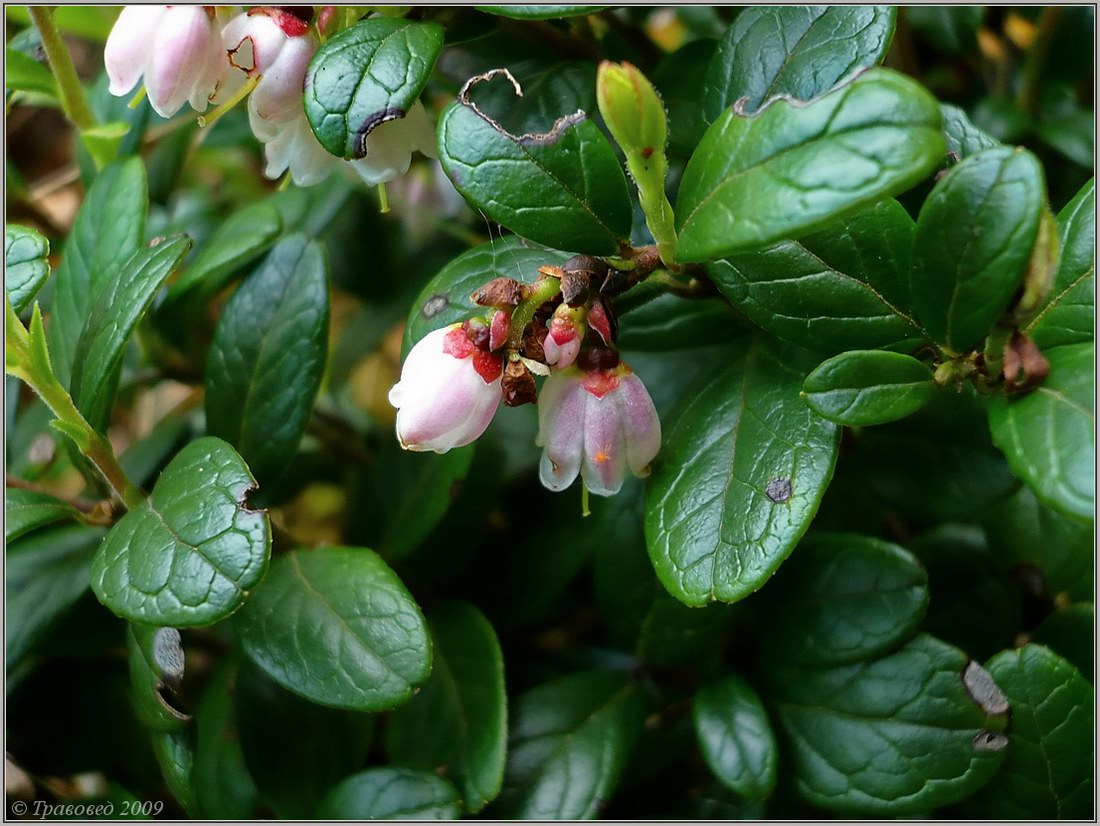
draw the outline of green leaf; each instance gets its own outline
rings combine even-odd
[[[819,670],[773,663],[767,674],[770,698],[789,740],[797,789],[810,803],[827,809],[878,815],[900,815],[945,806],[965,798],[990,779],[1004,758],[1007,739],[1003,733],[1010,707],[987,673],[960,651],[928,636],[918,636],[901,650],[877,660]]]
[[[80,518],[78,512],[71,506],[46,493],[36,491],[7,487],[5,491],[5,522],[4,526],[5,542],[10,543],[16,539],[41,527],[57,521]]]
[[[106,40],[118,16],[119,8],[104,6],[59,6],[53,14],[53,20],[59,31],[64,34],[73,35],[101,43]],[[10,6],[5,9],[7,19],[25,26],[31,25],[31,19],[26,7]]]
[[[643,708],[641,699],[622,674],[595,671],[577,673],[531,689],[519,697],[511,717],[505,789],[500,802],[501,816],[510,819],[572,820],[594,818],[611,797],[633,745],[642,727]]]
[[[138,249],[143,239],[148,198],[145,169],[139,157],[113,163],[100,170],[84,198],[72,229],[63,248],[61,261],[56,273],[51,308],[48,341],[54,371],[62,385],[68,387],[73,363],[77,353],[77,343],[89,314],[94,296],[101,295],[102,285],[117,276],[122,266]]]
[[[703,341],[712,344],[728,342],[744,332],[747,327],[730,307],[728,302],[720,298],[708,299],[689,299],[666,293],[636,308],[621,312],[617,344],[621,349],[648,352],[661,352],[694,346]]]
[[[600,130],[582,111],[560,117],[549,133],[513,135],[478,110],[469,100],[468,89],[491,78],[491,74],[471,79],[456,101],[443,111],[437,130],[440,162],[457,189],[490,218],[522,236],[554,248],[594,254],[617,254],[620,242],[630,235],[632,210],[624,174],[611,146]]]
[[[650,557],[662,583],[672,595],[689,605],[703,605],[713,600],[736,601],[761,587],[780,565],[809,526],[832,473],[838,449],[839,429],[810,410],[798,396],[810,360],[804,352],[787,346],[774,347],[761,337],[741,344],[726,367],[709,375],[704,385],[689,394],[667,424],[663,445],[649,482],[645,528]]]
[[[10,224],[5,226],[5,285],[15,313],[20,314],[29,307],[35,296],[45,283],[50,273],[48,240],[36,231],[22,226]]]
[[[443,27],[437,23],[414,22],[398,18],[374,17],[362,21],[323,43],[311,60],[305,79],[305,111],[311,127],[321,145],[331,154],[348,159],[365,158],[367,136],[378,126],[387,121],[404,117],[417,100],[431,74],[443,43]]]
[[[1093,370],[1094,346],[1091,342],[1054,348],[1045,354],[1050,364],[1050,373],[1044,383],[1022,397],[995,396],[989,403],[989,421],[994,443],[1003,451],[1014,474],[1028,485],[1042,502],[1060,512],[1085,519],[1091,519],[1094,505],[1094,393]]]
[[[282,221],[279,211],[269,202],[263,201],[246,206],[231,215],[214,229],[210,237],[201,245],[181,276],[169,289],[168,300],[173,300],[198,287],[200,295],[206,297],[216,294],[233,274],[256,259],[274,243],[282,229]]]
[[[321,803],[314,816],[320,820],[457,820],[462,814],[462,804],[458,793],[451,784],[431,773],[404,768],[386,767],[366,770],[347,778],[331,791]]]
[[[1043,350],[1062,345],[1092,341],[1095,306],[1095,181],[1091,178],[1057,216],[1061,251],[1061,258],[1053,282],[1048,301],[1023,330]]]
[[[146,727],[159,732],[181,731],[193,718],[179,705],[179,693],[184,675],[184,653],[179,632],[174,628],[159,627],[130,622],[127,632],[132,695],[137,716]]]
[[[149,498],[125,515],[111,530],[98,551],[92,568],[92,586],[99,600],[118,615],[136,622],[177,627],[201,626],[216,622],[237,610],[265,574],[270,546],[270,528],[266,512],[249,510],[244,498],[256,485],[246,465],[229,445],[210,436],[190,443],[175,456],[161,474]]]
[[[507,704],[502,653],[492,626],[474,606],[463,602],[451,602],[438,609],[430,620],[433,642],[433,668],[431,677],[410,703],[394,712],[387,725],[386,751],[393,762],[427,770],[445,766],[447,775],[461,791],[467,812],[474,815],[499,794],[503,781],[507,735]]]
[[[360,712],[329,708],[301,698],[276,685],[256,668],[245,663],[239,671],[234,701],[240,745],[247,769],[257,788],[279,818],[296,820],[312,818],[318,804],[340,781],[363,766],[373,738],[374,716]]]
[[[1043,142],[1080,166],[1092,172],[1095,153],[1095,142],[1094,131],[1095,117],[1093,109],[1077,109],[1064,116],[1048,120],[1041,120],[1037,128],[1037,134]]]
[[[708,276],[733,305],[763,329],[791,343],[823,352],[838,353],[846,350],[880,348],[909,349],[926,336],[911,316],[908,282],[909,258],[915,224],[901,205],[890,199],[796,242],[788,240],[759,251],[735,255],[707,265]]]
[[[733,110],[723,113],[707,131],[684,171],[676,204],[677,226],[680,234],[678,259],[684,262],[706,261],[811,233],[911,187],[939,165],[945,152],[938,103],[915,81],[889,70],[876,68],[865,72],[850,83],[805,105],[780,98],[752,117]]]
[[[483,83],[473,85],[468,91],[470,100],[479,110],[509,131],[517,134],[525,132],[540,132],[548,130],[563,112],[596,111],[596,68],[593,63],[585,61],[561,61],[529,60],[509,64],[509,70],[524,90],[523,98],[517,98],[512,87],[505,83]]]
[[[192,773],[194,762],[194,740],[193,733],[189,728],[181,731],[167,732],[153,732],[151,738],[153,750],[168,789],[186,813],[191,814],[196,808],[195,791],[192,782]]]
[[[523,20],[543,20],[563,18],[593,14],[609,7],[605,6],[575,5],[484,5],[473,7],[479,11],[499,16]]]
[[[403,354],[407,354],[413,345],[431,331],[485,312],[471,301],[470,296],[477,288],[498,277],[514,278],[524,283],[531,283],[539,277],[538,268],[543,265],[559,266],[569,259],[568,254],[538,246],[517,236],[508,236],[498,241],[491,241],[468,250],[450,261],[423,289],[410,309],[403,340]]]
[[[1085,679],[1091,682],[1094,671],[1095,654],[1094,647],[1095,614],[1093,602],[1073,604],[1060,609],[1051,614],[1039,624],[1031,635],[1032,642],[1046,646],[1064,658],[1078,670]]]
[[[93,427],[102,432],[108,422],[117,384],[117,378],[126,344],[162,284],[190,250],[191,242],[187,236],[178,235],[139,249],[118,269],[92,290],[88,317],[78,340],[72,369],[71,392],[78,408]]]
[[[420,610],[396,574],[370,549],[334,547],[295,551],[275,559],[265,583],[234,620],[246,654],[277,683],[302,696],[325,705],[367,711],[386,710],[405,703],[431,670],[431,649],[427,628]]]
[[[892,40],[897,10],[888,6],[760,6],[744,9],[722,38],[703,79],[703,117],[708,124],[714,122],[726,108],[744,99],[743,112],[752,114],[773,98],[787,97],[804,102],[828,92],[860,71],[881,62]]]
[[[886,541],[855,534],[814,534],[803,541],[765,593],[770,597],[764,628],[765,645],[773,656],[812,666],[838,665],[882,655],[911,637],[924,615],[929,599],[926,575],[919,561],[909,551]]]
[[[660,94],[667,109],[669,128],[669,149],[671,153],[689,156],[707,128],[709,121],[705,119],[701,102],[706,89],[699,82],[699,77],[704,76],[717,48],[717,42],[710,39],[690,40],[658,64],[651,77]]]
[[[1012,705],[1012,725],[1009,731],[1009,747],[1002,769],[983,791],[989,817],[1000,819],[1089,819],[1093,811],[1093,754],[1094,710],[1093,688],[1072,665],[1043,646],[1027,645],[1019,649],[1002,652],[989,661],[987,668]]]
[[[985,12],[985,8],[981,6],[963,5],[951,6],[942,5],[938,6],[907,6],[904,12],[908,21],[921,38],[934,47],[940,50],[953,53],[972,53],[977,49],[976,34]]]
[[[58,90],[56,81],[48,66],[26,53],[10,46],[5,47],[5,98],[10,100],[12,93],[21,92],[44,96],[56,103],[58,99]]]
[[[193,779],[196,792],[197,816],[209,819],[248,819],[254,815],[258,792],[245,764],[233,702],[237,672],[237,657],[221,662],[203,690],[194,714],[196,731]],[[299,747],[316,742],[316,737],[299,742]],[[326,749],[333,742],[325,739]]]
[[[322,244],[294,234],[279,241],[256,271],[246,279],[225,307],[217,326],[207,359],[205,408],[208,433],[228,441],[237,449],[261,484],[268,485],[280,476],[296,452],[311,413],[324,371],[327,347],[329,308],[326,258]]]
[[[662,592],[653,598],[639,629],[636,653],[638,658],[649,665],[682,665],[688,663],[696,664],[719,655],[721,636],[729,624],[730,614],[726,605],[712,605],[703,609],[688,606]]]
[[[948,151],[957,155],[960,160],[971,156],[983,150],[999,146],[1000,142],[976,127],[961,108],[948,104],[941,104],[943,119],[943,129]]]
[[[853,350],[826,360],[808,375],[803,385],[803,396],[807,404],[820,415],[838,424],[850,426],[861,426],[881,424],[906,417],[923,407],[937,391],[931,370],[924,364],[911,356],[880,350]]]
[[[7,604],[5,631],[5,656],[8,673],[14,668],[60,617],[66,613],[88,589],[92,556],[105,531],[77,524],[39,532],[11,543],[6,550],[6,572],[5,577]]]
[[[776,787],[778,751],[767,713],[758,695],[744,679],[736,675],[730,675],[717,682],[711,683],[699,689],[694,699],[693,717],[696,736],[704,758],[713,773],[725,786],[745,798],[756,800],[767,798]]]
[[[914,241],[910,291],[917,314],[932,337],[956,353],[963,353],[977,346],[1009,306],[1020,285],[1035,245],[1045,198],[1043,171],[1037,159],[1026,150],[1000,146],[971,156],[954,167],[938,182],[920,210]]]

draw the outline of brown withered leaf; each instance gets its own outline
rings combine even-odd
[[[1050,364],[1035,344],[1025,335],[1016,331],[1005,345],[1003,361],[1003,372],[1006,392],[1013,393],[1030,389],[1042,382],[1049,375]]]

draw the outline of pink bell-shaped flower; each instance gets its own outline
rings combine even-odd
[[[581,319],[584,310],[572,309],[563,303],[550,319],[548,332],[543,342],[543,349],[547,364],[562,369],[569,367],[575,360],[579,352],[584,334],[584,328]]]
[[[396,433],[401,446],[407,450],[444,452],[471,443],[484,433],[501,401],[502,358],[483,349],[488,339],[488,330],[457,323],[428,334],[413,347],[404,363],[399,382],[390,390],[389,401],[397,410]]]
[[[352,167],[362,180],[370,186],[386,183],[399,177],[409,171],[413,152],[418,151],[431,158],[436,158],[435,130],[422,103],[417,99],[404,117],[386,121],[375,127],[367,136],[364,157],[351,162]]]
[[[590,492],[604,496],[614,495],[620,490],[628,468],[637,477],[648,475],[649,465],[659,450],[661,439],[660,421],[648,392],[639,378],[624,363],[611,368],[585,371],[575,366],[552,373],[540,391],[538,400],[539,428],[536,444],[544,448],[540,466],[540,478],[544,486],[556,492],[571,486],[579,473]]]
[[[196,111],[204,111],[217,91],[220,79],[226,70],[218,22],[204,6],[133,6],[124,6],[105,44],[104,61],[110,82],[109,89],[112,95],[121,96],[130,93],[143,77],[150,104],[160,116],[170,118],[188,101]]]

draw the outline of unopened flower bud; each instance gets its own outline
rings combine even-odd
[[[637,153],[646,160],[656,152],[663,152],[667,137],[667,121],[664,106],[654,87],[641,71],[627,61],[619,65],[605,60],[599,66],[597,78],[597,99],[600,112],[616,141],[627,154]]]
[[[539,429],[536,444],[544,448],[540,466],[540,480],[549,490],[560,491],[571,485],[579,473],[588,489],[595,494],[609,497],[620,490],[628,468],[636,476],[645,476],[660,447],[661,436],[660,423],[650,396],[641,381],[624,363],[614,368],[584,372],[576,367],[554,372],[544,385],[538,399]]]
[[[485,432],[501,400],[502,358],[475,346],[463,324],[457,323],[428,334],[412,348],[403,366],[400,380],[389,392],[389,401],[398,411],[396,426],[397,437],[403,448],[415,451],[434,451],[440,453],[471,443]]]
[[[550,321],[548,332],[543,343],[543,347],[546,363],[562,369],[569,367],[576,360],[584,335],[583,310],[573,310],[563,303],[555,312]]]

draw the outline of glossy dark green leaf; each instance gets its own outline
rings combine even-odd
[[[957,155],[959,160],[966,158],[983,150],[999,146],[1000,142],[985,133],[972,123],[963,109],[949,104],[941,104],[943,119],[943,128],[948,151]]]
[[[347,778],[332,790],[318,807],[315,817],[328,820],[457,820],[462,814],[462,802],[456,789],[448,782],[432,773],[405,768],[385,767],[366,770]]]
[[[492,626],[472,604],[452,601],[435,612],[430,619],[433,642],[433,674],[414,698],[405,706],[393,713],[387,724],[386,750],[392,762],[430,771],[440,766],[446,767],[446,774],[462,792],[466,813],[477,813],[499,794],[503,780],[507,734],[507,701],[505,690],[503,657]]]
[[[892,543],[858,534],[826,533],[813,535],[805,539],[765,592],[769,598],[764,634],[770,655],[813,666],[837,665],[879,656],[910,637],[923,617],[928,604],[927,577],[919,561],[910,552]]]
[[[59,521],[78,518],[78,512],[71,506],[46,493],[9,487],[5,489],[4,528],[5,542],[10,543],[21,536],[41,527]]]
[[[247,206],[228,217],[199,248],[180,278],[170,288],[168,297],[171,301],[196,287],[203,296],[211,296],[218,292],[233,274],[257,258],[274,243],[282,229],[282,220],[279,212],[270,202],[262,201]]]
[[[1012,721],[1006,758],[1001,770],[982,792],[990,817],[1008,819],[1089,819],[1093,812],[1093,755],[1094,707],[1093,688],[1072,665],[1044,646],[1027,645],[1019,649],[1002,652],[989,661],[987,668],[1012,705]]]
[[[707,123],[713,123],[726,108],[745,98],[744,111],[751,114],[776,97],[784,96],[803,101],[819,97],[861,70],[881,62],[891,42],[896,19],[896,9],[888,6],[755,6],[743,10],[721,40],[703,79],[703,115]]]
[[[1094,346],[1091,342],[1054,348],[1045,354],[1050,364],[1050,374],[1040,386],[1020,397],[994,396],[989,403],[989,420],[994,442],[1004,453],[1013,472],[1029,486],[1043,503],[1062,513],[1084,519],[1092,518],[1094,503],[1094,389],[1093,372]]]
[[[161,286],[191,248],[191,240],[186,236],[178,235],[138,249],[115,271],[109,274],[91,290],[88,316],[77,342],[72,371],[71,391],[78,408],[93,426],[102,431],[108,421],[117,383],[117,376],[127,342]]]
[[[584,113],[567,113],[557,120],[549,133],[512,135],[461,98],[443,112],[437,130],[440,162],[457,189],[486,216],[522,236],[554,248],[594,254],[613,254],[619,252],[619,243],[630,235],[632,211],[624,174],[607,138]]]
[[[767,672],[767,694],[789,739],[798,790],[810,803],[828,809],[882,815],[897,815],[940,807],[964,799],[989,780],[1004,759],[1009,705],[987,673],[960,651],[933,638],[920,635],[901,650],[877,660],[819,670],[773,663]]]
[[[623,349],[637,351],[660,352],[705,344],[716,344],[729,341],[744,333],[747,327],[725,300],[720,298],[708,299],[686,299],[667,293],[620,316],[618,345]]]
[[[509,63],[508,69],[524,90],[523,97],[517,98],[510,84],[498,82],[476,84],[469,89],[469,99],[483,113],[514,134],[529,132],[535,133],[548,131],[561,114],[579,111],[596,112],[596,67],[592,62],[531,60]]]
[[[1057,151],[1067,158],[1085,169],[1092,170],[1095,156],[1095,140],[1094,131],[1095,117],[1093,109],[1077,109],[1059,117],[1047,120],[1041,120],[1037,128],[1037,134],[1044,143]]]
[[[539,277],[538,270],[541,265],[559,266],[569,258],[568,254],[541,247],[516,236],[508,236],[498,241],[490,241],[467,251],[452,260],[426,285],[412,305],[406,325],[403,342],[403,352],[407,354],[408,350],[427,333],[485,311],[470,300],[470,296],[478,287],[498,277],[509,277],[529,284]]]
[[[233,700],[238,671],[236,658],[223,661],[204,688],[194,714],[196,732],[193,780],[196,791],[197,816],[210,819],[246,819],[253,816],[258,796],[258,791],[245,764],[236,718]],[[326,741],[326,749],[332,741]]]
[[[1095,181],[1091,179],[1057,216],[1061,251],[1061,257],[1053,282],[1048,301],[1023,330],[1043,350],[1065,344],[1075,344],[1092,340],[1095,306]]]
[[[909,78],[889,70],[873,68],[850,83],[805,105],[778,99],[751,118],[732,110],[723,113],[707,131],[684,171],[676,204],[679,244],[678,259],[685,262],[706,261],[808,234],[910,188],[938,166],[945,152],[938,105],[928,92]]]
[[[10,101],[14,92],[30,93],[35,96],[43,96],[57,106],[58,100],[58,92],[57,83],[50,69],[44,62],[40,62],[25,52],[10,46],[5,47],[5,70],[4,74],[5,98]]]
[[[983,6],[965,5],[948,5],[906,6],[904,13],[911,26],[923,40],[938,50],[954,53],[972,53],[977,48],[976,33],[981,24],[985,10]]]
[[[572,5],[518,5],[490,5],[474,6],[477,10],[495,15],[523,20],[542,20],[564,18],[592,14],[607,8],[606,6]]]
[[[249,509],[244,499],[256,484],[244,462],[228,444],[210,436],[190,443],[176,455],[161,474],[149,498],[125,515],[111,530],[96,555],[92,571],[92,586],[99,600],[121,617],[148,624],[181,627],[208,625],[236,611],[264,576],[270,547],[270,528],[266,512]]]
[[[104,529],[73,525],[41,531],[10,544],[6,551],[5,581],[7,600],[5,632],[5,658],[9,675],[12,668],[77,601],[88,588],[93,553],[104,534]]]
[[[329,548],[296,551],[276,558],[263,585],[235,618],[235,626],[248,656],[277,683],[302,696],[325,705],[367,711],[387,710],[408,701],[414,689],[427,679],[431,668],[431,649],[427,627],[420,610],[396,574],[369,548]]]
[[[699,688],[695,696],[693,708],[694,727],[699,746],[710,769],[725,786],[745,798],[756,800],[768,797],[776,787],[778,751],[774,735],[763,704],[756,692],[744,679],[735,674]]]
[[[436,23],[414,22],[398,18],[376,16],[362,21],[327,40],[317,51],[310,63],[305,80],[305,113],[318,140],[330,154],[349,159],[366,157],[366,138],[372,130],[386,121],[404,117],[419,97],[431,73],[443,43],[443,27]]]
[[[881,350],[852,350],[829,359],[810,372],[803,385],[803,397],[811,408],[826,419],[846,426],[861,426],[881,424],[908,416],[925,405],[937,390],[931,371],[925,364],[910,356]]]
[[[113,163],[100,170],[83,200],[72,230],[63,247],[61,261],[56,273],[47,340],[54,370],[63,385],[68,386],[72,367],[77,351],[77,342],[92,307],[92,297],[100,293],[101,285],[116,277],[121,267],[137,250],[143,239],[148,198],[145,169],[139,157]]]
[[[699,84],[699,78],[704,75],[716,51],[717,42],[710,39],[689,41],[659,64],[650,77],[667,109],[669,148],[671,152],[685,156],[689,156],[709,124],[704,115],[702,104],[705,88]]]
[[[306,427],[323,374],[327,348],[329,308],[326,258],[321,243],[294,234],[279,241],[256,271],[246,279],[223,310],[207,358],[205,407],[208,432],[234,445],[262,485],[278,479],[293,456]]]
[[[1094,542],[1091,522],[1069,517],[1041,503],[1030,489],[1024,486],[1012,496],[984,513],[984,526],[994,558],[1007,570],[1017,566],[1033,566],[1041,572],[1052,596],[1064,593],[1074,600],[1091,599],[1093,594]]]
[[[307,819],[313,817],[318,804],[341,780],[364,766],[373,737],[374,717],[366,713],[326,707],[292,694],[274,683],[255,667],[245,663],[239,671],[234,697],[234,706],[241,751],[247,771],[261,795],[281,819]]]
[[[703,605],[713,600],[736,601],[761,587],[780,565],[808,527],[832,474],[838,446],[839,429],[810,410],[798,395],[812,357],[789,346],[775,346],[762,337],[741,343],[729,364],[711,374],[704,385],[688,393],[677,412],[665,423],[664,442],[649,483],[645,529],[650,557],[661,581],[673,596],[690,605]]]
[[[29,307],[35,296],[45,283],[50,273],[48,240],[36,231],[19,225],[7,224],[5,228],[5,285],[9,299],[15,312],[20,314]]]
[[[933,338],[958,354],[977,346],[1007,308],[1019,288],[1035,244],[1045,200],[1044,174],[1038,160],[1026,150],[999,146],[973,155],[952,168],[939,180],[922,207],[917,224],[911,274],[911,295],[918,316]]]
[[[1075,667],[1085,679],[1091,682],[1093,678],[1095,658],[1095,621],[1094,606],[1092,602],[1074,603],[1057,610],[1036,627],[1030,638],[1032,642],[1048,647]]]
[[[164,732],[181,731],[191,722],[191,716],[180,703],[180,689],[184,674],[184,655],[179,630],[136,623],[129,623],[127,633],[132,695],[137,716],[145,726],[154,731]]]
[[[505,786],[500,803],[500,816],[512,819],[588,819],[596,816],[611,797],[633,745],[642,727],[643,708],[640,696],[623,675],[611,672],[582,672],[533,688],[519,697],[511,715]]]
[[[159,765],[167,788],[185,812],[189,814],[196,810],[196,802],[192,774],[194,763],[194,734],[189,728],[181,731],[166,732],[156,731],[151,734],[151,741],[154,754]]]
[[[759,251],[732,256],[707,265],[708,275],[733,305],[763,329],[793,344],[824,352],[837,353],[852,349],[911,347],[926,336],[911,316],[908,282],[909,257],[915,225],[904,208],[891,198],[797,242],[786,241]]]

